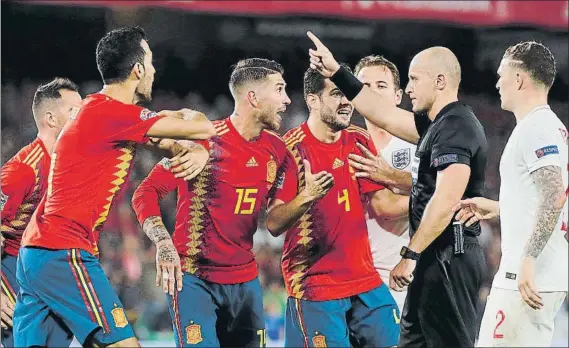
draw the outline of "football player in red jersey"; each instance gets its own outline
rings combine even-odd
[[[37,138],[31,143],[24,147],[3,166],[1,172],[2,204],[1,234],[3,242],[2,256],[1,299],[2,323],[2,345],[6,347],[14,347],[12,324],[13,309],[20,286],[16,280],[16,266],[22,235],[33,213],[47,189],[47,181],[50,164],[50,156],[57,138],[67,119],[72,108],[80,106],[81,100],[76,84],[65,78],[56,78],[48,83],[42,84],[38,87],[34,95],[32,110],[38,131]],[[73,335],[55,319],[54,315],[48,315],[45,319],[47,337],[43,338],[48,346],[69,346]]]
[[[286,178],[296,178],[298,173],[298,188],[290,184],[284,188],[294,191],[285,193],[283,197],[295,196],[298,189],[301,193],[291,200],[281,200],[278,196],[268,213],[267,226],[273,235],[279,235],[287,229],[283,251],[282,267],[288,294],[285,331],[285,347],[329,346],[344,346],[381,347],[397,345],[399,330],[398,324],[399,310],[392,296],[374,268],[368,237],[365,214],[365,209],[368,203],[379,212],[384,209],[383,204],[390,202],[378,198],[383,186],[364,178],[357,178],[348,161],[349,153],[361,153],[358,143],[376,153],[368,131],[350,124],[353,108],[351,104],[335,85],[316,71],[309,68],[304,75],[304,93],[309,112],[308,121],[289,131],[284,138],[297,164],[287,168]],[[329,172],[333,175],[334,185],[327,193],[309,197],[302,193],[306,178],[310,179],[313,171]]]
[[[183,139],[206,139],[216,134],[213,126],[204,115],[186,110],[154,113],[135,104],[150,100],[155,70],[152,63],[152,55],[144,30],[138,27],[129,27],[110,31],[98,43],[96,53],[97,66],[104,82],[103,91],[86,97],[81,106],[71,114],[56,143],[51,158],[51,164],[47,182],[47,190],[24,233],[18,258],[17,279],[21,286],[14,312],[14,346],[45,346],[45,318],[53,312],[72,331],[82,345],[126,346],[131,347],[138,345],[121,303],[103,271],[98,259],[97,241],[115,199],[128,179],[136,144],[148,144],[155,149],[174,151],[177,143],[170,141],[150,141],[149,137]],[[192,120],[181,119],[190,116]]]
[[[285,183],[278,179],[278,172],[289,155],[283,140],[273,131],[279,129],[282,120],[280,115],[291,102],[286,93],[282,67],[276,62],[257,57],[238,62],[231,75],[229,86],[235,101],[235,110],[228,118],[214,122],[218,134],[208,142],[210,158],[204,170],[193,180],[188,183],[175,177],[168,169],[170,163],[164,160],[156,166],[137,189],[133,197],[133,206],[144,231],[157,246],[157,283],[167,293],[177,346],[217,347],[222,346],[265,347],[266,339],[261,287],[258,277],[258,271],[252,248],[259,214],[271,196],[280,197]],[[171,238],[163,224],[158,203],[166,194],[177,189],[177,206],[175,230]]]

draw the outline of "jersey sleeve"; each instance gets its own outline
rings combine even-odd
[[[148,131],[157,121],[166,116],[161,116],[154,112],[136,105],[130,105],[117,103],[113,103],[105,117],[100,117],[103,123],[101,128],[110,141],[130,141],[143,144],[149,141],[149,137],[146,135]]]
[[[167,194],[175,189],[181,183],[186,183],[183,179],[176,178],[168,169],[168,163],[166,158],[155,166],[149,174],[142,182],[134,192],[132,200],[132,207],[136,214],[138,220],[141,226],[148,217],[161,215],[159,201],[164,198]]]
[[[478,150],[480,146],[476,136],[476,130],[473,124],[461,117],[453,115],[447,115],[437,126],[437,130],[434,130],[431,157],[431,166],[438,170],[442,170],[452,164],[457,163],[465,164],[470,166],[470,160]]]
[[[384,186],[370,179],[366,178],[362,178],[358,178],[358,183],[360,190],[360,194],[364,195],[368,193],[377,191],[381,190],[385,188]],[[361,137],[358,141],[368,149],[375,155],[377,156],[377,151],[375,146],[370,136],[370,138]],[[356,151],[359,156],[365,157],[365,155],[356,146]],[[350,170],[354,170],[351,168],[350,166]]]
[[[522,155],[527,169],[529,173],[546,166],[558,166],[564,168],[564,162],[566,162],[561,158],[559,146],[564,146],[564,143],[561,134],[557,128],[554,133],[550,128],[536,126],[527,131],[528,127],[522,139],[521,146]]]
[[[14,163],[9,163],[2,167],[1,174],[2,206],[2,220],[7,219],[13,219],[23,201],[34,191],[36,176],[34,170],[29,166],[22,163],[16,162]]]
[[[298,169],[294,156],[287,149],[285,158],[277,172],[277,178],[271,190],[270,196],[276,199],[278,199],[286,203],[292,200],[297,195],[298,181],[297,175]]]

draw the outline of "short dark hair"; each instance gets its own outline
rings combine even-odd
[[[32,106],[32,110],[35,114],[37,109],[44,101],[48,100],[52,100],[61,98],[60,90],[64,89],[69,91],[78,92],[78,86],[73,82],[67,78],[57,77],[49,82],[44,83],[39,85],[34,95]]]
[[[136,26],[132,27],[126,27],[110,31],[98,42],[96,50],[96,60],[98,69],[105,84],[111,84],[125,81],[131,73],[132,69],[136,63],[144,63],[145,52],[141,45],[141,40],[147,40],[145,31],[141,27]]]
[[[304,96],[306,100],[307,94],[314,94],[321,95],[325,87],[325,80],[328,79],[317,71],[311,68],[308,68],[305,73],[303,78]],[[351,68],[345,63],[341,62],[339,64],[343,67],[347,69],[348,71],[352,72]]]
[[[542,85],[548,89],[553,85],[556,73],[556,64],[555,59],[550,49],[541,43],[533,41],[525,41],[509,47],[502,58],[512,61],[509,63],[518,66],[529,74],[534,81]]]
[[[233,66],[233,70],[230,77],[229,86],[232,92],[238,87],[248,82],[264,80],[270,75],[277,74],[284,74],[284,70],[282,66],[275,61],[261,58],[248,58],[240,61]]]
[[[238,62],[232,66],[234,72],[236,69],[250,67],[257,67],[264,68],[276,71],[282,74],[284,73],[284,69],[283,69],[282,65],[275,61],[263,58],[258,58],[254,57],[254,58],[243,59]]]
[[[393,77],[395,87],[396,91],[400,89],[400,74],[398,69],[395,64],[384,57],[380,55],[368,55],[370,56],[363,57],[356,65],[354,74],[357,75],[363,68],[368,67],[378,66],[387,68],[391,73]]]

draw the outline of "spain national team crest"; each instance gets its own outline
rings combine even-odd
[[[277,172],[277,166],[275,161],[271,159],[271,160],[267,162],[267,181],[271,183],[272,183],[275,181]]]
[[[115,327],[120,328],[121,328],[125,327],[128,323],[128,321],[125,313],[123,308],[117,307],[111,311],[111,312],[115,325]]]
[[[410,148],[404,148],[406,149],[401,149],[393,152],[392,155],[392,163],[394,168],[400,170],[404,169],[405,168],[410,164],[411,158],[411,152]]]
[[[326,342],[325,336],[320,334],[318,334],[312,338],[312,342],[314,347],[327,347]]]
[[[194,345],[199,343],[203,341],[203,339],[201,331],[201,325],[196,324],[192,324],[188,326],[187,326],[185,330],[186,330],[186,341],[188,344],[192,344]]]

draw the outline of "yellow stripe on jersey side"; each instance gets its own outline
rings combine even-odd
[[[71,249],[71,253],[72,263],[80,279],[80,282],[87,297],[92,310],[95,315],[98,324],[101,328],[105,327],[101,318],[100,313],[95,303],[94,297],[90,290],[85,277],[83,271],[79,265],[77,259],[77,254],[76,249]]]
[[[7,280],[3,274],[0,282],[2,290],[8,297],[8,298],[12,304],[15,304],[16,300],[16,295],[11,290],[10,292],[9,284],[7,284]]]

